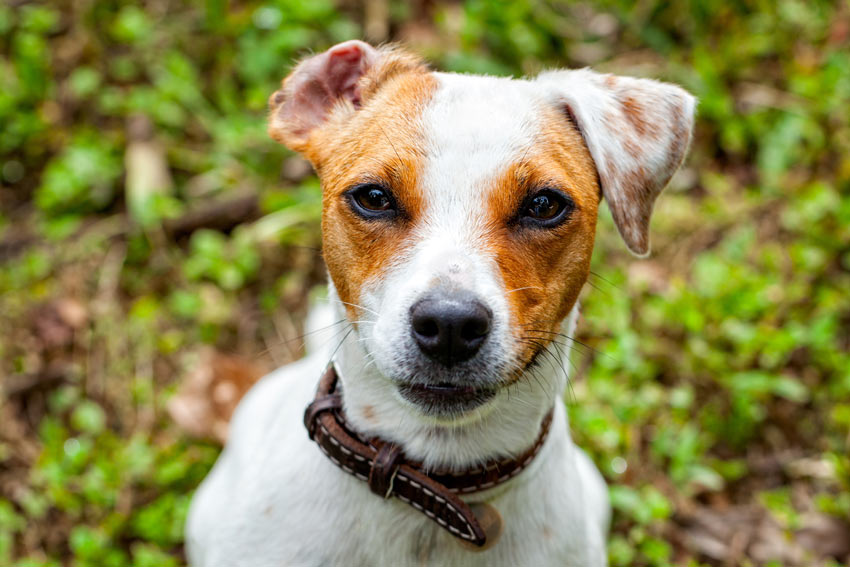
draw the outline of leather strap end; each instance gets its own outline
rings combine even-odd
[[[471,528],[475,535],[475,539],[468,541],[461,539],[458,541],[465,547],[473,551],[483,551],[492,547],[497,543],[501,536],[503,531],[503,520],[501,515],[496,508],[487,503],[474,503],[469,505],[470,510],[476,519],[476,523],[471,523]]]
[[[316,399],[311,403],[307,407],[304,414],[304,424],[308,432],[309,438],[313,441],[316,428],[316,421],[321,413],[342,408],[342,398],[338,393],[332,393]]]
[[[475,513],[470,506],[464,503],[459,497],[452,495],[455,506],[467,525],[473,538],[465,540],[472,546],[484,550],[488,545],[488,537],[479,520]]]
[[[369,472],[368,483],[370,490],[383,498],[389,498],[392,493],[393,487],[393,480],[398,470],[399,462],[402,452],[401,448],[393,443],[386,443],[378,451]]]

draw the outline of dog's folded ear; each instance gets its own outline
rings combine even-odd
[[[342,117],[360,108],[381,83],[401,72],[426,69],[418,58],[391,46],[377,48],[358,40],[351,40],[336,45],[324,52],[307,58],[299,63],[283,81],[281,88],[270,96],[268,130],[272,138],[296,151],[303,152],[307,150],[312,134],[335,116]]]
[[[268,130],[271,137],[295,150],[300,151],[314,129],[323,123],[336,105],[347,105],[355,109],[361,104],[359,81],[376,62],[379,53],[373,46],[358,40],[352,40],[337,45],[324,52],[305,59],[283,80],[282,87],[271,96],[269,102],[270,112]]]
[[[597,73],[583,68],[579,70],[546,72],[540,75],[536,80],[546,87],[565,115],[565,120],[571,120],[581,133],[595,163],[604,197],[607,201],[618,230],[631,251],[639,257],[649,254],[649,221],[655,201],[684,159],[691,140],[696,99],[680,87],[647,79],[640,79]]]

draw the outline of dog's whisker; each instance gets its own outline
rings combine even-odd
[[[391,140],[382,126],[379,123],[378,126],[385,138],[392,148],[399,162],[399,164],[403,164],[404,162],[399,154],[397,149]]]
[[[535,333],[542,333],[562,337],[574,343],[587,349],[595,354],[602,356],[605,356],[613,360],[617,360],[614,357],[595,348],[569,335],[562,333],[537,329],[530,329],[526,332]]]
[[[537,286],[527,286],[523,287],[517,288],[504,292],[505,294],[509,294],[529,289],[536,289],[543,290],[544,288]]]
[[[590,270],[589,275],[597,278],[614,288],[621,291],[622,287],[606,278],[602,276],[597,272]]]
[[[324,298],[328,301],[334,301],[341,304],[353,307],[367,311],[379,317],[381,317],[379,313],[373,310],[361,305],[349,302],[343,301],[337,298],[333,298],[327,297],[329,298]]]
[[[342,319],[328,325],[302,334],[296,337],[271,341],[268,347],[257,352],[260,357],[270,353],[272,349],[287,345],[293,342],[304,339],[309,336],[325,331],[346,322],[346,319]]]
[[[586,280],[587,285],[590,285],[592,288],[608,297],[611,297],[611,294],[597,285],[592,281],[590,279]]]
[[[331,354],[328,361],[328,364],[332,363],[338,351],[341,347],[345,341],[354,329],[355,328],[351,327],[346,334],[345,334]]]

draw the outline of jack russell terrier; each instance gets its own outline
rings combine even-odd
[[[606,486],[594,464],[571,442],[562,395],[567,382],[566,358],[577,318],[579,292],[588,276],[599,202],[604,196],[627,247],[639,257],[649,253],[649,219],[655,200],[685,157],[691,138],[695,99],[676,85],[580,70],[551,71],[525,80],[434,72],[404,50],[349,41],[300,62],[270,99],[270,136],[308,158],[323,184],[323,248],[341,336],[305,358],[271,373],[253,387],[236,410],[225,450],[193,500],[187,526],[187,551],[191,565],[212,567],[460,565],[604,566],[610,514]]]

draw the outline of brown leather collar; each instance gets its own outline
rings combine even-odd
[[[424,470],[422,464],[406,459],[399,445],[374,438],[366,439],[351,429],[346,423],[342,408],[342,399],[337,387],[337,375],[332,364],[322,376],[315,400],[305,409],[304,423],[311,438],[334,464],[368,484],[372,492],[384,498],[395,496],[421,512],[457,537],[479,547],[486,544],[486,535],[475,515],[458,495],[474,493],[494,487],[514,477],[527,467],[538,453],[547,437],[552,419],[552,410],[543,419],[540,433],[532,447],[517,457],[489,461],[474,469],[461,471],[441,470]]]

